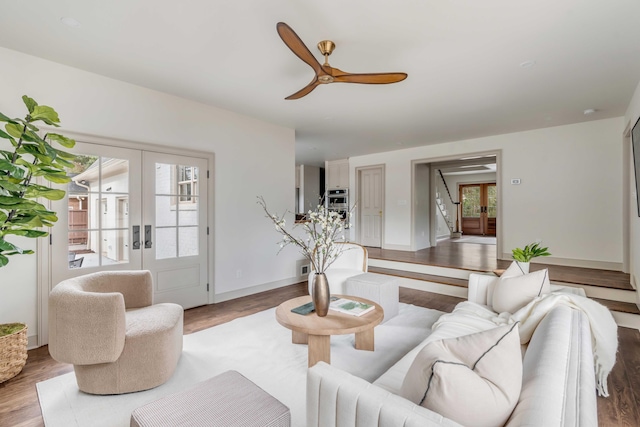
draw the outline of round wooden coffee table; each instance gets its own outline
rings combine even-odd
[[[374,305],[374,310],[361,316],[356,316],[340,313],[330,309],[326,317],[318,317],[314,312],[304,316],[290,311],[295,308],[311,301],[311,296],[298,297],[284,302],[276,308],[276,318],[279,323],[292,331],[292,342],[296,344],[308,344],[308,366],[311,367],[321,360],[330,364],[330,339],[331,335],[355,334],[355,349],[374,351],[374,327],[382,322],[384,316],[384,312],[381,306],[372,301],[362,298],[351,296],[333,295]]]

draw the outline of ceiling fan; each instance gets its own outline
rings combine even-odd
[[[325,58],[324,64],[320,64],[295,32],[286,23],[280,22],[277,25],[277,32],[285,44],[290,48],[292,52],[311,67],[316,73],[312,81],[302,89],[284,99],[291,100],[302,98],[315,89],[318,85],[338,82],[347,83],[374,84],[386,84],[399,82],[407,78],[407,73],[365,73],[357,74],[344,72],[336,68],[331,67],[328,62],[328,58],[335,48],[335,44],[329,40],[325,40],[318,43],[318,48]]]

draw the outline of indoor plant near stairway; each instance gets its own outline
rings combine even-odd
[[[326,316],[329,307],[330,293],[325,271],[336,260],[343,250],[344,245],[335,244],[346,241],[344,230],[350,226],[349,221],[352,215],[353,207],[348,211],[345,219],[341,218],[340,214],[322,205],[318,205],[315,211],[309,211],[306,216],[306,221],[295,223],[290,232],[286,230],[285,212],[281,216],[269,213],[265,200],[258,196],[258,202],[262,207],[267,216],[274,224],[277,231],[283,236],[279,244],[281,249],[288,245],[294,244],[309,262],[315,274],[313,282],[311,295],[316,314],[321,317]],[[302,228],[305,237],[297,237],[296,228]]]
[[[0,269],[8,264],[10,255],[31,254],[33,250],[25,250],[8,240],[13,236],[36,238],[46,236],[50,233],[39,229],[44,226],[51,227],[57,220],[56,213],[48,210],[38,199],[58,200],[64,197],[65,191],[51,188],[34,182],[36,177],[55,183],[65,183],[71,181],[64,168],[74,166],[72,162],[76,156],[52,146],[54,142],[65,148],[73,148],[75,141],[60,134],[49,132],[41,137],[39,128],[33,123],[42,122],[47,125],[58,127],[59,117],[55,110],[48,106],[40,105],[34,100],[24,95],[22,99],[28,111],[24,119],[12,118],[0,113],[0,122],[4,122],[4,130],[0,128]],[[0,324],[0,382],[6,381],[19,373],[24,366],[27,356],[27,326],[23,324]]]
[[[547,256],[552,255],[548,251],[548,247],[540,247],[541,242],[537,242],[526,245],[523,249],[519,248],[512,249],[512,257],[518,264],[522,269],[524,273],[528,273],[531,259],[536,257]]]

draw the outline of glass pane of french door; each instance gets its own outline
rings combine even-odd
[[[472,186],[468,185],[461,188],[462,196],[462,216],[464,217],[479,218],[481,213],[481,197],[480,186]]]
[[[487,214],[488,218],[496,218],[497,214],[497,188],[495,184],[487,184],[486,190],[487,194]]]
[[[108,269],[141,269],[141,253],[132,249],[131,225],[140,224],[141,219],[140,204],[140,173],[135,171],[140,168],[141,156],[140,151],[78,142],[73,153],[80,154],[73,167],[66,170],[73,179],[70,183],[58,186],[67,192],[65,198],[52,204],[53,210],[57,212],[59,219],[52,231],[51,267],[53,284],[61,280],[94,271],[102,271]]]

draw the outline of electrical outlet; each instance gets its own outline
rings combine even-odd
[[[242,276],[242,271],[241,269],[237,269],[236,272],[236,278],[241,278]]]
[[[520,185],[521,183],[521,179],[517,178],[513,179],[511,179],[511,184],[514,185]]]

